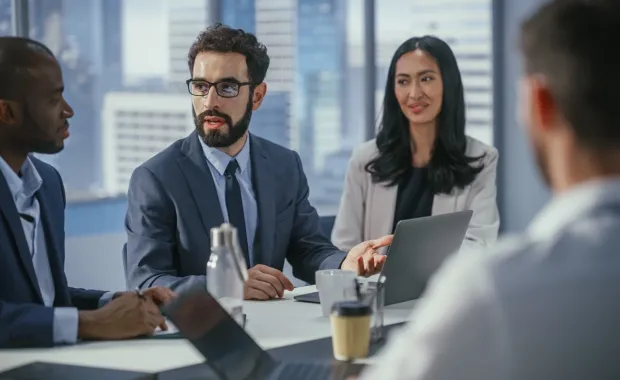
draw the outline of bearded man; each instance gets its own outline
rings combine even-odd
[[[206,267],[210,252],[210,229],[225,222],[232,223],[238,230],[238,236],[249,270],[244,292],[245,298],[263,300],[282,297],[285,290],[293,290],[292,282],[281,273],[285,259],[289,261],[297,278],[313,284],[316,270],[338,268],[355,271],[360,275],[368,276],[379,272],[386,257],[378,254],[376,249],[391,244],[391,236],[361,243],[346,253],[339,250],[321,233],[318,214],[308,200],[309,189],[298,153],[256,136],[249,132],[252,113],[260,107],[267,90],[265,79],[270,62],[266,48],[250,33],[218,24],[202,32],[191,47],[188,56],[190,77],[187,81],[196,128],[187,138],[178,141],[136,169],[130,180],[126,221],[127,243],[124,249],[127,283],[130,288],[167,287],[179,292],[195,283],[204,283]]]

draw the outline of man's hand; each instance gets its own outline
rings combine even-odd
[[[167,330],[167,326],[165,322],[164,318],[161,314],[157,305],[152,298],[140,295],[136,292],[124,292],[124,293],[101,308],[93,311],[79,311],[78,334],[78,338],[83,339],[101,339],[112,340],[132,338],[138,336],[147,335],[151,335],[158,326],[163,330]]]
[[[247,300],[265,300],[277,298],[281,298],[284,294],[284,290],[293,290],[294,287],[290,280],[279,270],[260,264],[255,266],[248,271],[248,279],[244,286],[244,298]]]
[[[347,255],[341,266],[341,269],[355,271],[360,276],[365,276],[367,277],[380,272],[387,257],[383,255],[379,255],[377,250],[382,247],[388,246],[392,243],[393,235],[387,235],[381,238],[364,242],[359,244],[351,249]]]
[[[173,291],[168,288],[159,286],[146,289],[142,291],[142,295],[147,298],[151,299],[155,304],[159,306],[164,305],[171,301],[176,295]],[[114,295],[113,300],[121,296],[128,294],[135,294],[135,291],[126,291],[124,292],[119,292]]]
[[[154,287],[146,289],[141,293],[147,298],[150,298],[155,304],[159,306],[164,305],[171,301],[176,295],[173,291],[168,288],[157,286],[159,287]]]

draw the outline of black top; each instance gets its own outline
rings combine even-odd
[[[434,195],[428,185],[428,168],[414,168],[412,167],[409,172],[401,181],[398,186],[398,190],[392,232],[396,229],[397,223],[402,220],[431,216],[433,203]]]

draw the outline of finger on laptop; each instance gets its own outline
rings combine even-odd
[[[387,246],[391,245],[393,240],[393,235],[387,235],[380,238],[372,240],[371,243],[371,248],[376,249]]]

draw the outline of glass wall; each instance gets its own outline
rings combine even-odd
[[[352,148],[364,139],[360,109],[364,95],[360,73],[361,62],[349,59],[350,50],[358,48],[362,27],[361,0],[86,0],[30,0],[30,36],[47,44],[59,57],[67,84],[66,97],[77,112],[72,123],[72,133],[64,151],[55,156],[43,158],[58,168],[64,179],[69,201],[85,200],[122,195],[126,192],[129,178],[134,168],[174,141],[192,132],[190,97],[183,82],[189,77],[186,58],[189,46],[205,26],[218,21],[253,32],[267,47],[272,62],[267,77],[268,93],[262,107],[254,114],[250,130],[255,134],[295,150],[300,154],[311,189],[311,200],[321,214],[333,214],[336,210],[342,189],[344,173]]]
[[[377,105],[381,106],[387,73],[392,56],[401,43],[413,36],[435,35],[447,42],[455,53],[461,73],[465,90],[467,133],[492,146],[493,140],[492,25],[492,0],[382,0],[377,2],[375,15],[377,50],[376,58],[377,74],[377,84],[376,93]]]
[[[365,136],[364,98],[374,95],[378,109],[382,99],[387,70],[392,54],[400,43],[414,35],[435,34],[445,39],[456,52],[466,87],[468,134],[492,143],[491,0],[377,0],[375,6],[377,87],[367,93],[364,84],[364,0],[29,0],[30,37],[42,41],[54,51],[62,65],[66,87],[66,97],[76,112],[65,150],[58,155],[41,157],[59,169],[64,179],[69,202],[88,202],[124,196],[133,169],[176,140],[187,136],[193,129],[190,100],[183,81],[188,78],[187,52],[196,35],[208,25],[218,21],[252,32],[267,46],[272,63],[267,76],[268,93],[263,105],[252,117],[251,132],[297,151],[301,157],[310,186],[310,200],[323,216],[335,213],[340,199],[347,162],[354,147],[371,136]],[[9,0],[0,0],[3,5],[0,15],[0,33],[11,30]]]
[[[12,8],[12,0],[0,0],[0,36],[6,36],[13,35]]]

